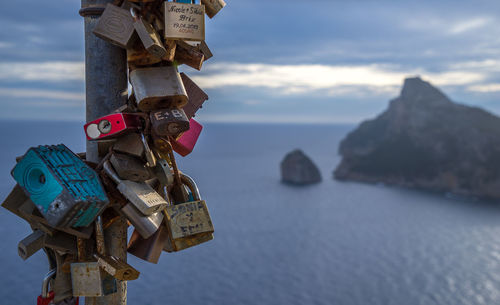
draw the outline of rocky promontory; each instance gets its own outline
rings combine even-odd
[[[462,105],[453,102],[437,88],[419,78],[407,78],[400,96],[390,102],[388,109],[376,118],[364,122],[341,142],[339,152],[343,158],[334,173],[335,179],[377,183],[382,182],[388,184],[486,198],[500,198],[500,118],[479,108]]]
[[[287,154],[284,159],[281,163],[281,172],[282,182],[295,185],[307,185],[321,182],[322,180],[320,172],[316,165],[312,161],[310,158],[305,155],[302,151],[297,149]]]

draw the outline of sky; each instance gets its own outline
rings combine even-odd
[[[389,100],[398,96],[405,77],[419,76],[440,88],[454,101],[481,107],[500,116],[500,0],[453,1],[359,0],[343,1],[327,0],[305,1],[226,0],[227,6],[213,19],[206,18],[207,42],[215,56],[204,64],[202,72],[186,67],[180,67],[211,96],[196,117],[203,122],[329,123],[355,123],[374,117],[386,108]],[[85,106],[83,18],[78,15],[81,1],[71,0],[45,1],[17,0],[0,2],[0,119],[29,120],[58,120],[85,121]]]

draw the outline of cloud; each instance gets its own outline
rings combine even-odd
[[[27,89],[11,88],[0,88],[0,97],[23,98],[51,99],[60,100],[67,100],[81,102],[82,104],[85,100],[85,94],[81,93],[68,92],[64,91],[52,90]]]
[[[442,33],[448,35],[458,35],[483,28],[493,22],[493,19],[487,16],[480,16],[468,19],[460,17],[459,21],[443,18],[443,16],[432,16],[426,15],[425,17],[415,18],[407,20],[403,20],[403,24],[407,29],[423,32],[430,32],[433,36],[437,33]],[[421,21],[425,18],[425,22]]]
[[[466,85],[476,83],[484,80],[487,75],[473,71],[464,71],[452,70],[440,72],[429,72],[419,68],[412,71],[403,71],[400,67],[393,65],[382,65],[378,64],[360,65],[273,65],[254,63],[247,64],[235,63],[221,63],[206,66],[207,75],[192,77],[195,81],[204,88],[209,89],[223,88],[229,86],[237,86],[274,89],[274,94],[281,95],[301,94],[315,92],[322,92],[332,96],[345,96],[365,91],[371,94],[385,94],[392,91],[397,87],[401,86],[403,79],[409,75],[420,75],[437,85],[443,86],[450,85]]]
[[[449,32],[450,33],[455,35],[464,33],[473,30],[481,28],[485,26],[492,21],[491,20],[491,19],[487,17],[478,17],[480,18],[476,18],[459,22],[454,24],[450,27]]]
[[[467,89],[468,91],[484,93],[500,92],[500,83],[491,83],[493,84],[476,85],[467,87]]]
[[[85,66],[83,62],[72,62],[51,61],[47,62],[0,62],[0,80],[7,80],[11,81],[15,80],[22,81],[35,81],[48,82],[71,81],[84,81],[85,77]]]

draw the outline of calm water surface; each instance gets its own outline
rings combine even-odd
[[[339,160],[336,152],[339,141],[354,126],[244,125],[207,124],[195,152],[180,162],[181,169],[195,178],[210,209],[216,230],[215,241],[175,254],[164,253],[156,266],[130,256],[128,261],[142,273],[139,280],[129,283],[129,304],[223,305],[264,304],[300,305],[304,304],[387,305],[440,304],[500,304],[500,209],[492,204],[448,199],[442,196],[380,186],[336,182],[330,178],[332,171]],[[0,263],[3,273],[0,282],[0,304],[34,304],[41,287],[41,280],[48,268],[44,254],[39,253],[24,262],[17,256],[17,242],[29,234],[29,226],[2,208],[0,214],[2,245]],[[3,147],[0,151],[0,193],[2,200],[14,184],[9,174],[16,156],[23,154],[31,145],[63,143],[76,151],[84,151],[83,132],[80,124],[68,123],[25,124],[2,122],[0,128],[10,132],[2,134]],[[312,187],[294,188],[279,183],[279,164],[285,153],[296,148],[302,148],[321,168],[324,181]]]

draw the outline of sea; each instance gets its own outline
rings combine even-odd
[[[338,144],[355,125],[231,124],[207,123],[195,150],[191,155],[178,159],[181,170],[193,177],[209,207],[215,228],[215,240],[174,254],[164,252],[158,264],[151,264],[129,255],[128,262],[141,272],[139,279],[128,283],[128,304],[223,305],[390,305],[447,305],[500,304],[500,206],[494,203],[386,186],[334,181],[331,174],[339,162]],[[17,243],[31,232],[29,225],[6,210],[0,208],[0,233],[1,241],[0,262],[0,305],[34,304],[41,291],[42,279],[48,270],[47,260],[42,250],[24,262],[17,254]],[[2,146],[0,150],[0,199],[5,198],[14,184],[9,172],[15,164],[15,157],[21,155],[31,146],[63,143],[76,152],[85,151],[82,123],[5,121],[0,123]],[[324,182],[308,187],[293,187],[280,183],[280,162],[286,154],[297,148],[302,149],[320,168]]]

